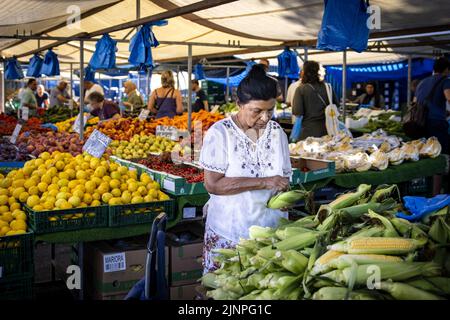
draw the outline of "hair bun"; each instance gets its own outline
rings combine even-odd
[[[261,64],[254,64],[248,74],[248,77],[260,79],[266,77],[266,72],[263,65]]]

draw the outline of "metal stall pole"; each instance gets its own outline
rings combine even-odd
[[[80,139],[83,140],[84,138],[84,85],[83,81],[84,77],[84,42],[82,39],[80,42],[80,102]],[[83,242],[78,242],[78,259],[79,267],[81,271],[80,280],[81,286],[80,290],[79,295],[80,300],[83,300],[84,296],[84,253]]]
[[[177,89],[181,91],[180,88],[180,68],[181,67],[177,66]]]
[[[191,83],[192,75],[192,46],[190,43],[188,46],[188,131],[190,134],[192,127],[192,123],[191,125],[192,117],[192,81]]]
[[[304,47],[304,62],[308,61],[308,48],[306,47]]]
[[[288,87],[288,78],[286,75],[285,80],[284,100],[286,102]]]
[[[412,59],[411,55],[408,55],[408,61],[407,80],[407,109],[411,103],[411,87],[412,69]],[[403,113],[402,114],[403,116]]]
[[[70,63],[70,97],[71,99],[75,98],[73,96],[73,63]],[[72,107],[70,110],[70,115],[72,118],[73,114],[73,102],[72,100],[69,102]]]
[[[6,108],[5,104],[6,100],[5,88],[5,70],[2,70],[1,73],[1,97],[0,112],[2,112],[6,113]]]
[[[228,66],[226,69],[226,78],[227,76],[226,85],[226,97],[225,95],[226,103],[230,102],[229,101],[230,95],[229,96],[230,86],[229,81],[230,73],[230,69]]]
[[[346,100],[345,102],[346,96],[346,77],[347,57],[347,52],[345,49],[343,52],[343,60],[342,79],[342,100],[343,116],[343,120],[345,124],[346,114]]]
[[[146,88],[145,92],[147,100],[148,101],[150,93],[150,70],[147,70],[146,79]]]

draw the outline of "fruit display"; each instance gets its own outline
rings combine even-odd
[[[449,249],[450,237],[447,208],[438,209],[414,223],[396,216],[399,209],[404,211],[398,197],[397,186],[382,186],[373,190],[370,185],[360,185],[357,190],[340,196],[329,204],[321,206],[315,215],[306,216],[294,222],[282,219],[277,228],[250,226],[248,239],[241,239],[235,248],[214,249],[217,270],[202,276],[202,285],[208,288],[207,296],[217,300],[237,299],[244,300],[295,300],[300,299],[323,300],[433,300],[449,299],[450,295],[449,285],[450,281]]]
[[[29,159],[28,154],[29,154],[26,148],[27,147],[21,146],[20,148],[10,143],[9,139],[4,138],[0,138],[0,161],[7,162],[15,162],[13,161],[21,162],[25,161]]]
[[[17,141],[17,146],[21,149],[26,149],[31,155],[37,156],[46,151],[51,153],[55,151],[66,152],[70,152],[73,156],[82,153],[83,140],[82,142],[79,138],[79,135],[75,133],[58,132],[54,132],[50,131],[50,132],[43,133],[38,135],[33,135],[24,133],[20,135]]]
[[[55,123],[55,126],[58,128],[58,132],[69,132],[69,133],[73,132],[72,128],[74,123],[77,118],[77,116],[75,116],[64,121]],[[86,125],[94,125],[98,123],[99,122],[99,118],[97,117],[93,117],[88,120]]]
[[[402,123],[394,120],[376,120],[370,119],[368,123],[364,128],[366,130],[372,132],[381,129],[385,131],[389,134],[391,135],[395,135],[399,136],[404,134],[403,127]]]
[[[109,161],[104,157],[99,159],[86,154],[81,154],[74,157],[69,153],[56,151],[51,154],[47,152],[42,153],[39,158],[26,162],[23,168],[12,171],[0,181],[0,193],[5,195],[3,201],[18,201],[22,202],[35,211],[54,210],[60,210],[92,206],[99,206],[103,204],[110,205],[135,204],[170,199],[167,195],[160,191],[159,184],[153,180],[145,173],[138,177],[137,172]]]
[[[139,119],[125,118],[116,119],[105,121],[95,126],[86,127],[85,134],[87,137],[96,129],[109,137],[113,140],[125,140],[129,141],[134,135],[138,134],[143,135],[147,135],[154,134],[156,129],[156,125],[152,122],[144,121],[140,121]]]
[[[174,164],[170,159],[170,155],[158,156],[150,156],[145,159],[138,160],[138,163],[143,165],[153,170],[168,173],[177,176],[185,178],[188,183],[195,183],[204,181],[204,175],[203,170],[196,167],[183,164]]]
[[[371,169],[376,170],[384,170],[390,165],[398,165],[406,161],[418,161],[422,158],[435,158],[440,155],[442,148],[438,140],[434,137],[406,142],[395,136],[390,136],[381,129],[370,134],[366,134],[361,137],[353,139],[345,135],[338,135],[334,137],[326,136],[319,138],[310,137],[302,141],[289,145],[291,155],[319,159],[335,161],[336,165],[336,172],[350,172],[354,171],[361,172],[367,171]]]
[[[71,118],[71,114],[76,113],[77,113],[76,109],[75,109],[71,111],[68,107],[64,106],[54,106],[54,107],[47,109],[42,117],[42,120],[46,123],[55,123],[67,120],[67,119]]]
[[[2,182],[0,186],[0,237],[14,235],[23,234],[27,232],[27,217],[24,211],[21,210],[21,205],[17,199],[12,196],[13,190],[3,187],[7,185],[4,184],[5,178],[1,173],[0,175],[0,180]]]
[[[13,132],[17,124],[17,119],[13,117],[2,114],[0,114],[0,136],[5,135],[12,135]],[[26,121],[22,128],[21,132],[27,132],[31,131],[34,133],[45,132],[51,129],[41,127],[42,121],[37,118],[33,117]]]
[[[182,150],[179,144],[171,140],[164,137],[151,135],[136,135],[129,141],[124,141],[114,140],[110,145],[111,151],[112,149],[112,154],[120,158],[129,160],[130,159],[136,159],[143,158],[153,153],[160,154],[164,152],[172,152],[172,150]]]
[[[201,122],[202,131],[204,132],[208,130],[214,123],[220,120],[224,119],[224,116],[218,113],[211,113],[205,110],[201,110],[198,112],[192,112],[192,131],[194,128],[194,122],[198,121]],[[183,115],[177,116],[173,118],[164,117],[164,118],[157,119],[152,122],[157,125],[168,126],[172,126],[177,128],[181,130],[188,130],[188,114],[184,113]]]

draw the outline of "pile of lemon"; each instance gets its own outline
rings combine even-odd
[[[99,206],[103,204],[112,205],[135,204],[165,200],[170,198],[161,191],[158,183],[152,180],[148,174],[144,173],[138,177],[137,172],[103,158],[99,159],[87,154],[79,155],[75,157],[68,153],[62,153],[57,151],[51,154],[44,152],[36,159],[26,162],[23,168],[12,171],[0,181],[0,192],[7,203],[23,202],[35,211],[60,210],[65,210],[74,208]]]
[[[0,188],[0,237],[5,236],[23,234],[27,232],[27,222],[26,224],[27,217],[24,211],[21,210],[21,205],[14,197],[10,197],[9,190],[4,188]],[[3,181],[4,177],[1,173],[0,176],[0,181]]]
[[[67,120],[56,123],[55,124],[55,125],[58,129],[59,132],[69,132],[69,133],[73,132],[72,128],[77,116],[74,116],[74,117],[67,119]],[[94,118],[90,118],[87,122],[87,124],[92,124],[90,125],[96,124],[99,122],[99,118],[97,117],[92,117]],[[87,115],[87,113],[84,114]]]

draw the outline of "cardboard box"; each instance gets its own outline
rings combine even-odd
[[[194,300],[197,295],[197,291],[196,288],[197,288],[199,284],[190,284],[192,285],[176,286],[170,287],[170,300]]]
[[[321,160],[310,158],[291,157],[291,162],[293,170],[293,173],[291,177],[291,184],[296,185],[319,180],[334,176],[335,174],[335,161]],[[306,167],[309,171],[305,172],[301,170]]]
[[[137,281],[144,277],[147,251],[146,249],[147,237],[129,239],[117,241],[103,241],[86,244],[85,261],[86,270],[90,270],[86,274],[86,287],[88,295],[95,299],[108,300],[115,300],[127,294]],[[166,258],[166,273],[168,269],[168,262]],[[166,257],[169,251],[166,249]]]

